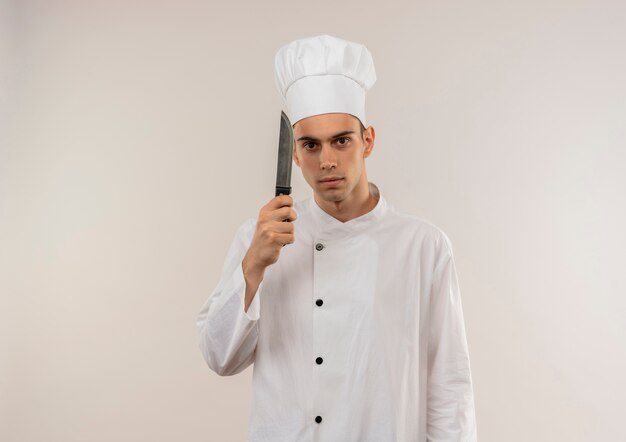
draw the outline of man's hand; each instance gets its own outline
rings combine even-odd
[[[284,245],[294,243],[294,226],[291,222],[298,218],[293,208],[293,198],[288,195],[280,195],[271,199],[266,205],[261,208],[257,219],[255,232],[249,248],[242,262],[243,271],[246,281],[246,299],[245,308],[246,312],[253,296],[256,292],[261,281],[266,267],[276,262]]]

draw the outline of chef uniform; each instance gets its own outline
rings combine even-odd
[[[374,183],[368,185],[377,202],[373,210],[343,223],[323,210],[311,196],[292,205],[298,216],[294,223],[295,242],[284,247],[277,262],[267,268],[247,313],[244,309],[246,285],[241,264],[255,233],[256,218],[249,218],[241,223],[231,244],[217,285],[196,318],[201,350],[208,366],[218,374],[229,377],[253,364],[253,392],[248,431],[248,441],[395,442],[475,441],[477,437],[472,383],[460,293],[451,242],[441,229],[424,219],[400,211],[388,202]],[[325,35],[296,41],[280,49],[276,56],[277,86],[286,98],[291,122],[324,112],[347,112],[364,122],[364,94],[376,79],[370,54],[364,46]]]

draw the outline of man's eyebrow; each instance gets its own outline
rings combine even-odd
[[[330,137],[328,140],[330,140],[343,136],[350,134],[354,134],[356,132],[354,131],[344,131],[336,134]],[[297,141],[304,141],[302,140],[308,141],[319,142],[320,140],[310,136],[304,136],[299,138],[298,137]]]

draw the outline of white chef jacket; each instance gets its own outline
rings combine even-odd
[[[380,200],[370,212],[343,223],[320,208],[313,197],[293,203],[298,218],[294,222],[295,242],[284,247],[277,262],[268,267],[248,311],[244,312],[245,290],[242,261],[254,235],[256,219],[251,217],[241,224],[231,245],[217,286],[201,309],[197,319],[201,351],[209,367],[221,376],[235,375],[253,363],[253,393],[249,418],[248,441],[382,442],[473,441],[477,439],[472,381],[459,287],[450,240],[443,231],[428,221],[399,211],[385,199],[372,182],[369,187]]]

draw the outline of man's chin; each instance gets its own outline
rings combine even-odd
[[[321,189],[320,191],[316,192],[319,198],[325,201],[330,202],[334,202],[341,201],[345,199],[345,197],[342,192],[337,192],[336,190],[330,189]]]

